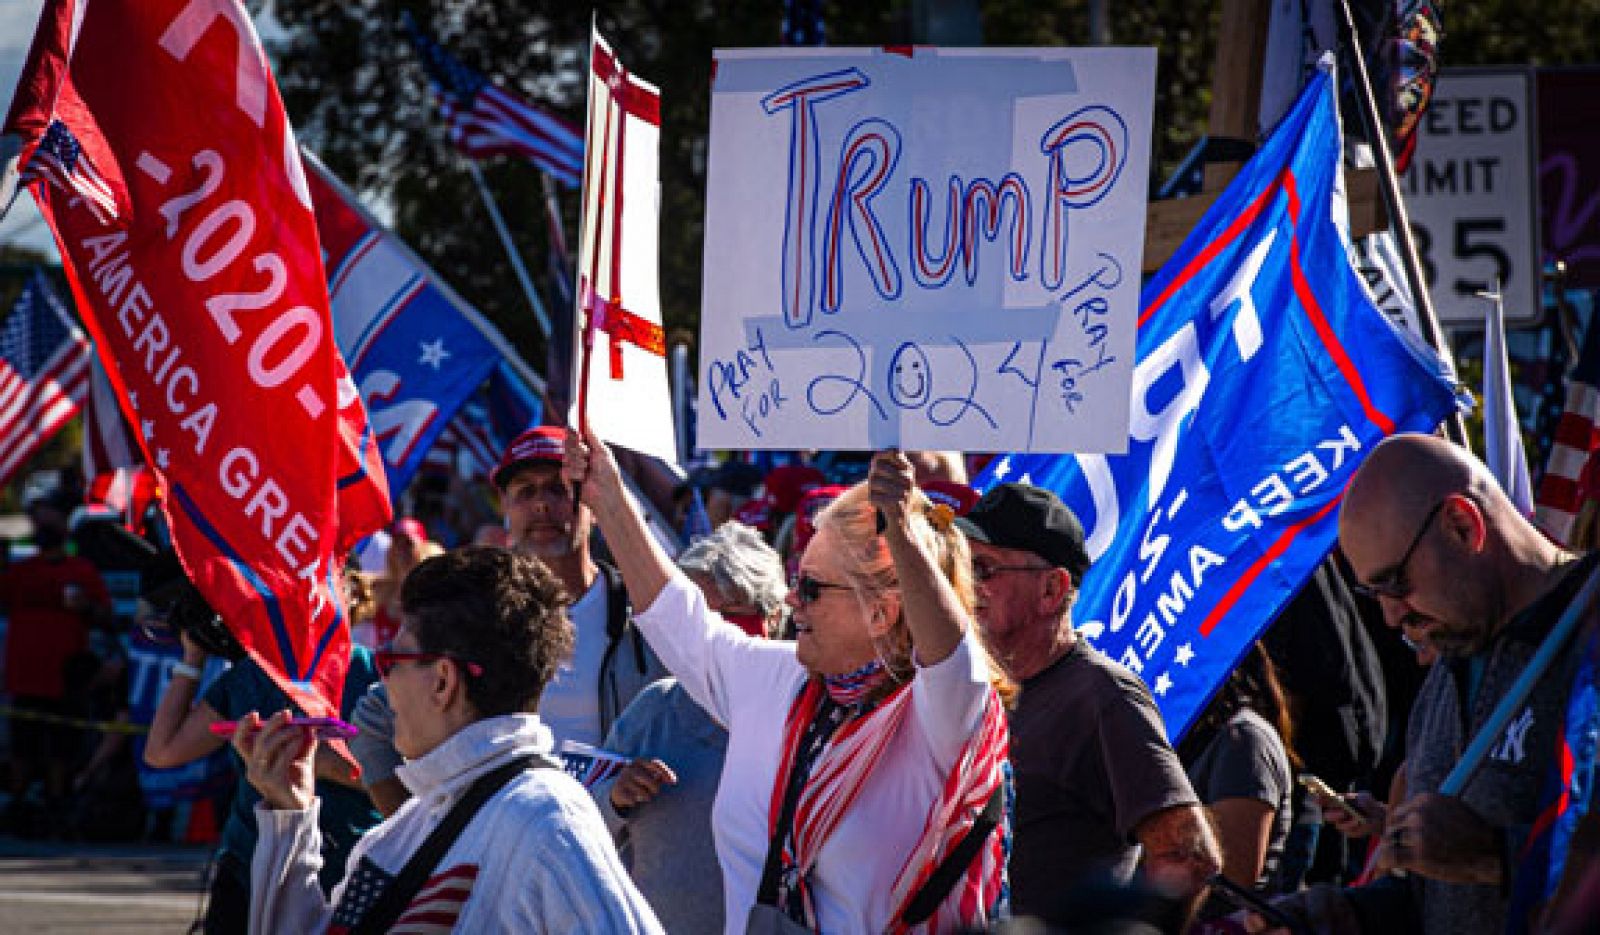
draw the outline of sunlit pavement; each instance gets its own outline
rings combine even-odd
[[[202,896],[208,849],[174,845],[101,845],[31,841],[0,835],[0,933],[94,933],[98,935],[132,935],[136,933],[183,933],[195,918]]]

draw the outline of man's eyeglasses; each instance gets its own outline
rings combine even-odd
[[[987,581],[1002,573],[1022,571],[1035,572],[1042,572],[1050,570],[1048,566],[1026,564],[1016,565],[998,565],[979,562],[973,562],[971,566],[974,578],[978,581]]]
[[[466,670],[473,678],[483,675],[483,669],[479,664],[461,659],[453,654],[416,651],[404,651],[385,648],[374,652],[374,663],[380,676],[385,679],[389,677],[393,669],[398,663],[405,662],[432,663],[441,659],[450,659]]]
[[[822,581],[803,573],[791,580],[791,590],[796,596],[799,604],[803,606],[809,605],[820,599],[823,590],[827,589],[850,590],[850,585],[832,583]]]
[[[1355,592],[1372,599],[1383,597],[1401,601],[1411,594],[1413,587],[1406,573],[1408,563],[1436,517],[1449,500],[1447,496],[1435,505],[1427,514],[1411,542],[1392,569],[1365,583],[1356,583],[1351,586]]]

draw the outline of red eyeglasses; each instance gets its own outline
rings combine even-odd
[[[403,662],[431,663],[442,659],[449,659],[461,666],[473,677],[480,677],[483,673],[482,667],[477,663],[461,659],[453,654],[416,651],[402,651],[385,648],[374,652],[374,663],[380,676],[385,679],[389,677],[396,664]]]

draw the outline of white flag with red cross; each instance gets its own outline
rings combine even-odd
[[[578,281],[575,350],[577,380],[571,424],[587,423],[604,440],[674,463],[676,450],[658,286],[660,97],[658,89],[627,71],[597,31],[592,40]]]

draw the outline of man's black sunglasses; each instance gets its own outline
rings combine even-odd
[[[1427,514],[1409,545],[1399,559],[1391,568],[1370,582],[1353,584],[1352,589],[1357,593],[1375,600],[1381,597],[1397,600],[1403,600],[1412,593],[1413,585],[1409,582],[1406,570],[1409,562],[1434,520],[1449,501],[1448,496],[1435,505]]]

